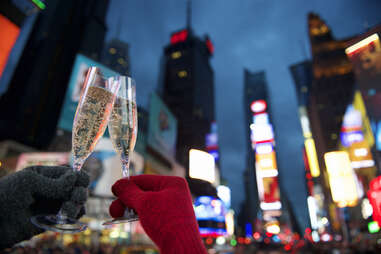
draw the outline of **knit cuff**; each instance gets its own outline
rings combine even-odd
[[[174,226],[165,236],[162,242],[162,246],[159,246],[161,254],[207,254],[207,251],[202,241],[200,236],[198,227],[193,223],[191,224],[182,224]]]

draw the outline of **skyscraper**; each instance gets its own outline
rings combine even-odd
[[[324,21],[316,14],[310,13],[308,17],[309,36],[310,40],[312,55],[312,68],[313,78],[308,97],[307,110],[313,140],[315,141],[318,166],[321,172],[320,181],[323,187],[324,199],[323,203],[326,209],[329,213],[331,225],[337,232],[341,230],[339,221],[344,219],[336,210],[332,198],[331,186],[327,180],[329,176],[326,166],[324,156],[326,153],[338,150],[340,143],[340,132],[342,127],[344,115],[349,104],[352,104],[355,87],[354,75],[351,64],[344,51],[348,46],[349,38],[339,40],[334,37],[330,29]]]
[[[39,14],[7,91],[0,99],[0,112],[2,116],[0,123],[0,139],[11,139],[38,148],[42,148],[48,145],[55,134],[57,122],[74,60],[77,53],[81,53],[96,60],[99,58],[103,46],[103,42],[106,31],[105,18],[109,0],[101,0],[63,1],[51,0],[45,10]]]
[[[176,155],[177,160],[188,168],[189,150],[192,148],[206,150],[205,140],[207,134],[211,132],[211,124],[215,120],[214,101],[214,73],[210,64],[210,59],[213,53],[213,46],[210,39],[207,36],[203,39],[196,36],[190,26],[185,29],[175,32],[171,35],[170,44],[165,47],[162,62],[162,75],[161,84],[159,84],[159,92],[165,102],[178,120],[178,131]]]
[[[260,231],[264,230],[268,232],[275,225],[284,229],[289,228],[298,233],[303,233],[306,228],[310,226],[307,210],[307,198],[305,184],[302,183],[297,186],[285,180],[287,174],[297,175],[298,170],[304,170],[291,165],[292,163],[283,164],[283,167],[279,167],[277,155],[277,149],[275,133],[276,126],[274,126],[271,114],[271,99],[268,93],[268,84],[266,78],[265,72],[260,72],[252,73],[246,70],[244,71],[244,103],[246,123],[246,142],[247,146],[246,159],[247,164],[244,177],[246,196],[245,213],[247,214],[246,223],[253,223],[258,220],[262,223],[255,223],[255,230]],[[295,196],[289,197],[292,192],[297,192],[297,202],[295,202]]]

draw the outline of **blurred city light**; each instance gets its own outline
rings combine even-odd
[[[344,151],[338,151],[334,152],[325,153],[324,157],[329,177],[329,181],[331,189],[332,199],[336,202],[339,207],[353,206],[356,205],[358,197],[358,193],[355,179],[354,178],[355,176],[351,164],[348,153]]]
[[[318,162],[317,155],[316,151],[315,144],[314,140],[311,138],[306,138],[304,144],[305,142],[305,147],[309,165],[310,167],[311,175],[314,177],[318,177],[320,174],[319,164]]]
[[[215,161],[213,156],[206,152],[200,150],[192,149],[189,152],[189,176],[192,178],[204,180],[214,184],[215,181]]]
[[[368,225],[368,229],[369,233],[376,233],[380,231],[380,229],[379,224],[375,221],[371,221],[373,222],[369,222]]]
[[[357,50],[363,47],[368,45],[373,42],[379,40],[379,38],[378,34],[375,33],[368,37],[349,47],[345,50],[346,54],[351,54],[355,52]]]

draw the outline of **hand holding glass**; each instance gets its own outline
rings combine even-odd
[[[119,87],[119,83],[114,81],[112,78],[108,79],[104,78],[99,68],[95,67],[90,67],[83,85],[81,97],[77,107],[73,124],[72,139],[73,171],[77,171],[81,170],[82,166],[87,158],[94,149],[97,143],[104,133]],[[64,233],[74,233],[83,231],[87,228],[86,224],[80,222],[73,218],[69,218],[61,207],[57,215],[39,215],[32,218],[32,222],[36,225],[47,230]]]
[[[136,93],[135,81],[129,77],[121,76],[116,78],[120,87],[112,111],[108,125],[110,134],[115,150],[120,154],[122,165],[122,171],[123,177],[130,177],[129,169],[130,159],[135,146],[137,135],[137,116]],[[133,210],[127,209],[126,210],[124,217],[115,219],[114,220],[103,223],[103,225],[109,225],[139,220]]]

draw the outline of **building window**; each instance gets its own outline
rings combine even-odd
[[[176,51],[171,54],[172,59],[177,59],[181,57],[182,55],[183,54],[179,51]]]
[[[109,49],[109,53],[113,55],[114,54],[116,53],[116,49],[112,47]]]
[[[181,71],[180,71],[177,73],[178,77],[183,78],[187,77],[188,73],[187,75],[187,71],[183,70]]]

